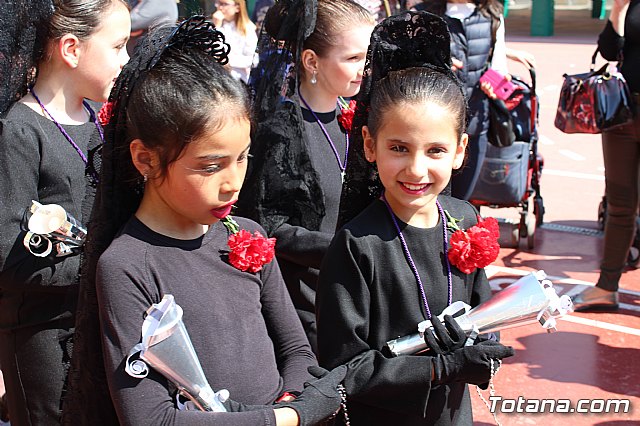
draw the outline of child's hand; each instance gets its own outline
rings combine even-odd
[[[512,347],[505,346],[498,342],[491,340],[484,340],[472,346],[464,346],[451,353],[437,356],[432,358],[433,378],[434,384],[443,384],[455,382],[462,382],[480,385],[487,383],[491,377],[491,360],[497,361],[507,357],[513,356],[515,352]]]
[[[462,61],[454,57],[451,58],[452,62],[451,70],[454,72],[458,70],[463,68],[464,64]]]
[[[494,93],[493,88],[490,83],[485,81],[486,82],[480,82],[480,87],[483,92],[491,99],[497,99],[497,95]]]
[[[452,352],[464,346],[467,338],[466,334],[462,329],[454,318],[450,315],[445,315],[444,320],[444,324],[436,318],[432,318],[432,323],[433,329],[429,328],[425,331],[424,336],[425,342],[434,354],[443,354]]]
[[[294,409],[298,414],[301,426],[314,425],[336,413],[340,408],[341,397],[336,387],[343,381],[347,371],[347,366],[340,366],[330,371],[317,367],[309,367],[309,373],[318,378],[305,384],[305,389],[293,401],[280,403],[277,404],[273,407],[288,407]]]
[[[212,14],[212,21],[215,27],[217,28],[221,27],[224,19],[224,14],[219,10],[218,10]]]

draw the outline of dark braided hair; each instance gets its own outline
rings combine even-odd
[[[224,68],[229,50],[223,35],[200,15],[185,21],[177,27],[161,27],[149,32],[119,76],[109,99],[113,106],[110,120],[105,129],[105,143],[102,150],[101,178],[88,230],[77,315],[75,344],[69,382],[69,390],[64,404],[63,423],[71,425],[88,424],[118,424],[109,395],[103,363],[95,282],[95,275],[98,259],[108,247],[119,230],[137,210],[142,197],[141,178],[130,157],[129,144],[133,139],[141,139],[146,146],[158,152],[161,159],[161,174],[178,157],[186,145],[208,130],[219,125],[227,118],[237,116],[249,117],[248,93],[242,84],[235,80]]]

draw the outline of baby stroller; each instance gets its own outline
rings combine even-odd
[[[486,206],[492,208],[517,207],[519,211],[519,221],[500,220],[501,224],[508,224],[510,245],[518,247],[520,239],[526,238],[529,250],[535,247],[535,228],[543,223],[544,205],[540,190],[540,180],[543,164],[543,158],[538,152],[538,100],[535,89],[536,85],[536,76],[534,68],[529,68],[531,84],[515,76],[511,79],[519,88],[504,102],[509,106],[516,141],[511,146],[497,147],[490,143],[487,148],[487,153],[477,182],[471,197],[470,202],[477,207]]]

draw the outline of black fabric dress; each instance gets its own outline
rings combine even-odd
[[[417,332],[417,324],[427,318],[417,282],[404,254],[396,229],[383,202],[378,199],[336,234],[321,268],[317,302],[319,360],[322,367],[329,368],[351,361],[345,383],[348,396],[349,413],[352,425],[472,425],[471,404],[466,383],[436,386],[431,386],[431,356],[411,356],[389,357],[382,350],[387,341]],[[421,277],[432,315],[439,315],[448,304],[447,266],[444,260],[442,224],[441,220],[435,228],[423,229],[398,222]],[[461,300],[474,307],[490,297],[490,289],[484,270],[478,269],[467,275],[452,266],[452,301]],[[458,225],[464,230],[477,223],[476,210],[468,203],[445,196],[439,196],[442,207],[457,219],[465,219]]]
[[[22,425],[34,424],[41,425],[58,424],[61,408],[60,400],[65,383],[72,344],[78,288],[80,255],[36,257],[29,253],[23,245],[24,232],[21,225],[24,213],[34,200],[44,204],[58,204],[79,221],[87,226],[95,192],[85,175],[85,165],[78,153],[53,122],[21,103],[15,103],[0,122],[0,236],[0,363],[3,371],[12,423]],[[63,125],[64,128],[85,155],[101,141],[94,122],[90,121],[81,125]]]
[[[339,164],[331,145],[312,113],[302,107],[302,116],[298,118],[293,100],[286,100],[272,117],[258,125],[258,130],[252,140],[252,154],[256,149],[255,158],[262,159],[260,164],[250,164],[250,170],[240,195],[239,214],[257,220],[276,241],[276,253],[287,287],[312,347],[316,350],[315,297],[320,264],[335,233],[342,186],[340,165],[345,162],[346,142],[345,134],[337,120],[337,111],[316,114],[329,135],[340,160]]]
[[[133,217],[99,260],[96,281],[105,360],[105,368],[111,395],[119,420],[123,425],[164,424],[198,425],[207,424],[252,426],[275,424],[274,412],[270,409],[240,413],[216,413],[195,411],[179,411],[175,408],[174,389],[159,373],[152,370],[145,379],[133,378],[124,371],[125,361],[130,350],[140,342],[144,313],[152,304],[160,302],[164,295],[171,294],[184,311],[183,321],[209,383],[213,390],[228,389],[233,400],[248,404],[269,405],[285,391],[302,391],[304,382],[312,378],[306,369],[316,362],[283,283],[277,263],[273,260],[257,273],[242,272],[227,262],[229,232],[221,222],[214,224],[204,236],[194,240],[177,240],[155,232]],[[265,232],[254,223],[237,217],[240,229]]]

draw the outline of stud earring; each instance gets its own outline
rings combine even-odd
[[[317,83],[317,79],[316,76],[317,72],[314,70],[312,74],[312,76],[310,82],[310,83],[315,85]]]
[[[147,183],[148,179],[148,174],[146,171],[143,176],[143,183]]]

